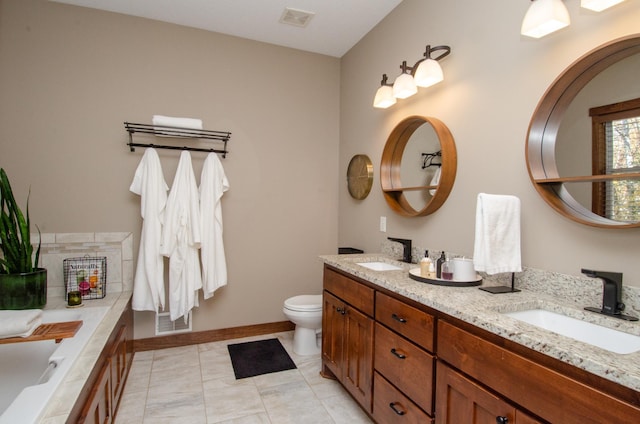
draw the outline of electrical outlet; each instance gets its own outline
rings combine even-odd
[[[380,232],[386,232],[386,218],[385,216],[381,216],[380,218],[380,222],[379,227]]]

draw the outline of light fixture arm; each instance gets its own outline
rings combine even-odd
[[[388,78],[387,74],[383,74],[381,82],[381,86],[391,86],[394,84],[388,83]]]
[[[449,55],[451,52],[451,48],[448,46],[443,46],[445,45],[432,47],[427,44],[425,52],[423,55],[425,57],[421,59],[416,62],[413,67],[405,67],[412,72],[410,73],[415,76],[415,73],[419,65],[423,62],[428,59],[432,59],[433,60],[438,61]],[[431,56],[432,52],[440,51],[440,49],[444,51],[436,57]]]

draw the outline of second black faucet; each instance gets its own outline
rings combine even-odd
[[[403,245],[403,257],[402,261],[408,263],[412,263],[412,241],[409,239],[405,239],[388,237],[388,240],[400,243]]]

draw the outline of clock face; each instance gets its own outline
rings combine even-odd
[[[347,171],[347,179],[348,191],[353,198],[360,200],[367,197],[371,190],[373,182],[373,166],[369,157],[365,155],[360,154],[354,156],[349,163]]]

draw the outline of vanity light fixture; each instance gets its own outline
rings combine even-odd
[[[587,9],[598,12],[602,11],[608,8],[620,3],[625,0],[581,0],[581,7]]]
[[[535,38],[540,38],[565,27],[570,24],[570,17],[567,9],[562,0],[533,0],[525,16],[521,26],[521,34],[527,36]]]
[[[398,76],[393,84],[387,83],[387,75],[383,73],[383,78],[380,86],[377,91],[374,99],[373,106],[377,108],[387,108],[396,103],[396,99],[405,99],[417,93],[419,87],[429,87],[443,80],[443,71],[438,61],[450,54],[451,48],[448,46],[440,46],[432,47],[427,44],[424,57],[417,61],[411,68],[404,60],[400,66],[402,73]],[[432,58],[432,52],[441,51],[443,52],[437,56]]]
[[[520,34],[534,38],[540,38],[565,27],[570,24],[570,18],[569,13],[562,0],[531,0],[531,4],[523,20]],[[581,0],[581,7],[592,11],[599,12],[620,3],[625,0]]]
[[[417,86],[412,75],[406,72],[412,68],[408,68],[405,60],[401,66],[402,71],[401,75],[397,77],[393,85],[393,93],[394,97],[401,99],[407,98],[417,93]]]
[[[396,99],[393,94],[393,90],[392,85],[387,82],[387,75],[383,73],[383,76],[380,87],[377,91],[375,96],[373,105],[377,108],[387,108],[391,106],[396,103]]]

